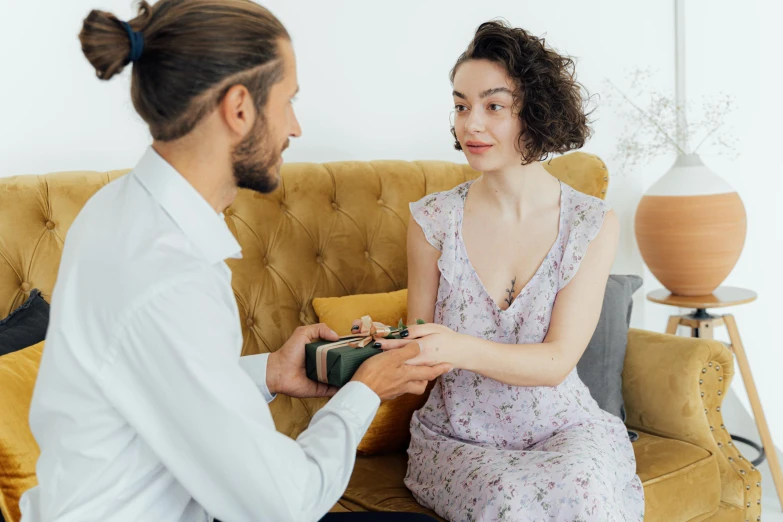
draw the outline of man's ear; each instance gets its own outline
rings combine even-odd
[[[247,88],[244,85],[238,84],[231,87],[226,93],[219,105],[218,111],[228,129],[240,139],[244,138],[252,129],[256,116],[256,111],[253,99]]]

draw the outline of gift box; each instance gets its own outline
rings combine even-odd
[[[378,339],[401,339],[400,332],[406,328],[401,324],[394,328],[374,323],[366,315],[363,320],[362,333],[343,337],[336,341],[317,341],[305,345],[305,365],[308,378],[317,381],[340,387],[349,382],[361,364],[369,358],[382,352],[381,349],[373,348],[372,344]]]

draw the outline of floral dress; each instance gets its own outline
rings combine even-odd
[[[412,415],[408,471],[404,482],[419,502],[451,521],[643,521],[644,496],[627,430],[620,419],[600,409],[574,369],[558,387],[522,387],[508,385],[469,371],[457,369],[439,378],[425,406]],[[430,194],[410,206],[413,217],[422,228],[428,241],[442,253],[437,264],[441,273],[433,322],[445,325],[455,331],[496,342],[516,344],[541,343],[546,336],[556,295],[574,276],[590,242],[597,235],[609,206],[601,200],[581,193],[561,182],[559,235],[541,265],[507,310],[501,310],[489,295],[470,262],[461,234],[465,198],[472,181],[448,191]]]

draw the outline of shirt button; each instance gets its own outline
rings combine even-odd
[[[51,221],[47,221],[46,223],[46,227],[48,230],[52,230],[55,228],[55,224]]]
[[[30,291],[31,287],[29,283],[27,282],[22,282],[21,286],[21,290],[26,293]]]

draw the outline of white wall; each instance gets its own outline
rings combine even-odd
[[[451,105],[448,71],[480,22],[499,16],[546,37],[553,46],[576,57],[579,77],[592,93],[602,94],[605,77],[620,81],[630,68],[645,67],[658,72],[652,86],[663,89],[673,84],[673,2],[662,0],[629,2],[622,0],[551,0],[546,2],[523,0],[399,0],[395,2],[356,0],[265,0],[265,4],[288,26],[298,56],[301,91],[296,107],[305,133],[286,152],[286,161],[366,160],[387,158],[465,161],[452,147],[447,121]],[[779,122],[783,119],[777,64],[783,43],[774,21],[783,18],[781,3],[775,0],[747,0],[741,9],[733,0],[688,0],[688,80],[690,95],[726,90],[738,96],[739,109],[734,128],[742,140],[741,157],[733,162],[707,156],[704,160],[738,189],[749,210],[749,232],[745,253],[727,283],[754,288],[762,294],[758,302],[735,310],[776,439],[783,440],[783,405],[773,400],[780,392],[781,351],[778,346],[776,293],[783,293],[783,280],[778,261],[783,250],[783,213],[775,204],[783,195],[780,161],[774,159],[775,148],[781,141]],[[105,170],[132,166],[149,140],[146,129],[129,104],[127,72],[107,83],[98,81],[80,51],[77,35],[83,18],[91,8],[102,8],[127,19],[134,14],[129,0],[46,0],[35,2],[0,0],[4,29],[0,34],[0,101],[0,176],[80,169]],[[623,235],[614,272],[646,273],[633,239],[633,212],[644,190],[667,169],[673,158],[667,157],[619,177],[611,157],[624,122],[611,109],[599,106],[594,137],[584,149],[605,159],[613,176],[608,199],[622,217]],[[644,302],[644,293],[659,286],[648,273],[645,288],[637,296],[633,325],[661,331],[671,310]]]

